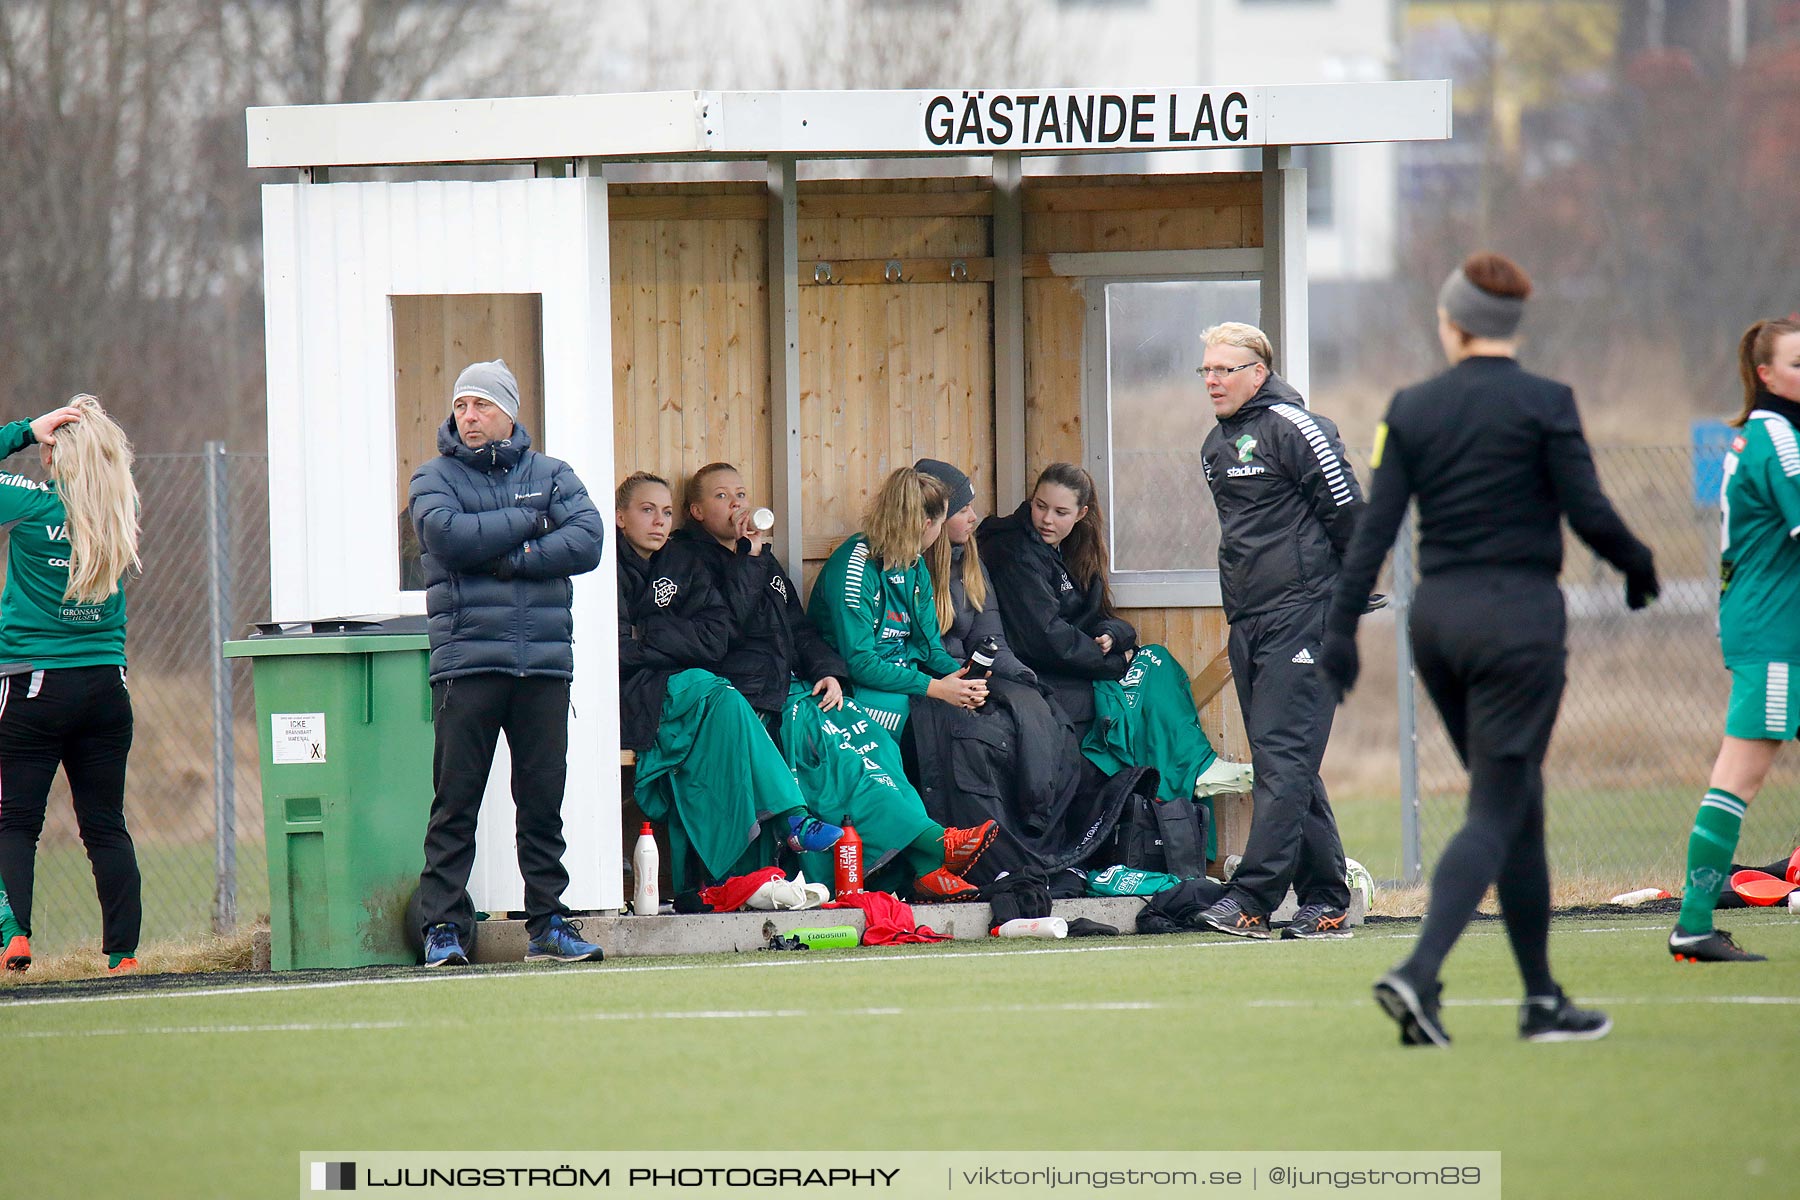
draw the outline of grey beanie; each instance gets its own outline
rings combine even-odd
[[[461,396],[473,396],[487,399],[502,410],[516,423],[520,404],[518,384],[513,374],[501,358],[490,361],[476,362],[465,368],[457,378],[452,395],[452,403]]]
[[[953,515],[973,502],[974,494],[972,485],[967,475],[953,465],[936,459],[922,458],[913,465],[915,470],[932,476],[945,484],[949,492],[949,497],[947,513]]]
[[[1439,291],[1437,303],[1455,325],[1472,336],[1488,338],[1509,338],[1515,333],[1521,321],[1525,303],[1522,298],[1499,296],[1484,290],[1470,281],[1459,266],[1450,273]]]

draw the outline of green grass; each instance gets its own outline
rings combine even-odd
[[[1451,1051],[1406,1050],[1367,997],[1370,980],[1402,955],[1415,926],[1369,926],[1349,942],[1260,944],[1194,937],[981,945],[609,963],[589,968],[491,969],[348,986],[185,996],[126,994],[89,1003],[0,1006],[0,1045],[13,1085],[4,1091],[7,1193],[21,1196],[290,1194],[298,1152],[309,1149],[1245,1149],[1501,1150],[1507,1196],[1771,1195],[1788,1189],[1800,1165],[1791,1090],[1800,1072],[1800,923],[1776,911],[1732,914],[1726,925],[1775,962],[1726,968],[1676,967],[1663,949],[1668,917],[1558,921],[1552,954],[1571,993],[1610,1009],[1618,1028],[1599,1044],[1532,1046],[1513,1036],[1516,979],[1498,922],[1478,922],[1450,961],[1446,979]]]
[[[137,844],[144,912],[141,945],[198,936],[210,931],[214,886],[214,853],[211,843],[175,844],[141,841]],[[88,942],[97,947],[101,936],[100,914],[90,864],[78,843],[40,846],[36,864],[33,909],[33,949],[41,955],[61,954]],[[237,872],[239,922],[250,923],[269,910],[268,876],[263,842],[259,840],[239,842]]]

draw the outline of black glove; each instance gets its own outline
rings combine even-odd
[[[541,538],[553,531],[556,527],[547,510],[542,510],[537,513],[531,538]]]
[[[1643,564],[1627,572],[1625,592],[1627,605],[1630,610],[1642,610],[1658,598],[1660,587],[1653,560],[1647,559]]]
[[[1354,636],[1336,632],[1327,633],[1320,654],[1320,666],[1340,699],[1351,691],[1357,679],[1360,668],[1359,656]]]

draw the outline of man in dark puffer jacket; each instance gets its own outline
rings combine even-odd
[[[518,383],[502,360],[474,363],[462,372],[453,391],[452,414],[438,430],[439,456],[422,464],[410,479],[409,510],[420,541],[426,585],[435,740],[434,793],[419,893],[427,966],[463,965],[475,915],[466,888],[474,858],[478,814],[499,734],[504,730],[511,755],[519,863],[525,885],[529,960],[577,961],[601,958],[601,948],[582,940],[560,899],[567,886],[561,813],[567,766],[569,691],[573,672],[571,576],[593,570],[600,561],[604,521],[568,464],[532,451],[528,432],[518,423]]]

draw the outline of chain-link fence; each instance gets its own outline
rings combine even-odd
[[[136,844],[143,881],[144,943],[196,935],[261,916],[268,908],[253,696],[245,660],[220,660],[212,615],[215,591],[224,604],[220,623],[234,637],[270,611],[266,457],[205,453],[141,456],[134,470],[142,501],[141,576],[128,583],[128,656],[136,732],[127,776],[126,815]],[[33,917],[33,946],[38,954],[56,954],[99,939],[100,919],[93,881],[75,826],[65,781],[59,772],[38,854]],[[215,745],[215,705],[222,682],[229,697],[229,745]],[[232,818],[221,822],[221,803]]]
[[[267,462],[262,456],[192,454],[140,458],[137,477],[143,500],[143,575],[130,586],[129,655],[137,734],[128,778],[127,811],[144,874],[145,942],[192,935],[267,913],[267,887],[253,699],[246,662],[218,660],[212,608],[218,590],[223,629],[234,636],[269,612]],[[1657,549],[1663,599],[1647,613],[1627,613],[1618,576],[1571,537],[1563,581],[1570,615],[1570,680],[1548,765],[1550,849],[1562,899],[1643,884],[1678,888],[1689,826],[1719,741],[1729,680],[1719,662],[1715,628],[1718,512],[1695,492],[1690,449],[1599,447],[1595,452],[1603,482],[1629,525]],[[1403,872],[1400,707],[1395,703],[1394,622],[1390,611],[1364,621],[1364,679],[1340,716],[1326,767],[1350,852],[1390,879]],[[39,852],[33,948],[52,954],[98,940],[99,916],[92,881],[60,776]],[[1422,689],[1416,692],[1420,848],[1426,872],[1461,821],[1467,781]],[[1785,856],[1800,838],[1800,753],[1782,757],[1745,825],[1740,861],[1763,864]],[[1192,495],[1198,474],[1169,455],[1163,496]],[[218,684],[229,685],[230,745],[214,746]],[[232,818],[222,839],[221,802]]]
[[[1569,620],[1569,679],[1546,768],[1548,837],[1553,872],[1564,897],[1655,885],[1678,891],[1683,877],[1687,836],[1722,734],[1730,678],[1721,665],[1716,634],[1719,521],[1716,472],[1696,485],[1695,453],[1687,447],[1596,447],[1595,457],[1603,485],[1627,524],[1655,549],[1663,593],[1657,605],[1636,614],[1626,610],[1620,576],[1569,535],[1563,577]],[[1467,779],[1421,686],[1417,690],[1420,829],[1425,871],[1462,821]],[[1745,823],[1737,860],[1760,865],[1787,858],[1800,838],[1800,755],[1791,748],[1781,757]]]

